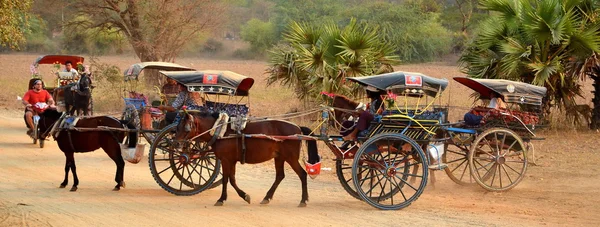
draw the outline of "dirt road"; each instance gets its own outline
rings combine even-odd
[[[238,165],[238,184],[253,197],[253,204],[247,204],[230,189],[229,199],[223,207],[213,207],[220,194],[220,188],[210,190],[191,197],[180,197],[172,195],[161,189],[152,178],[146,160],[136,165],[127,163],[125,170],[126,189],[113,193],[115,165],[101,150],[85,154],[76,154],[77,169],[80,180],[79,190],[75,192],[57,188],[63,178],[64,157],[54,141],[47,141],[45,148],[41,149],[32,144],[26,135],[22,120],[17,112],[3,112],[0,119],[0,226],[180,226],[185,225],[218,226],[311,226],[403,226],[411,224],[423,224],[427,226],[554,226],[558,225],[581,226],[597,226],[600,221],[600,166],[598,134],[572,133],[568,135],[549,132],[545,135],[549,139],[538,143],[539,166],[531,166],[525,179],[514,189],[505,193],[488,193],[477,186],[471,187],[458,186],[449,180],[442,171],[436,173],[438,181],[434,188],[430,183],[422,196],[409,207],[398,211],[380,211],[347,195],[337,181],[334,172],[327,171],[314,180],[309,180],[310,201],[307,208],[296,207],[300,199],[300,182],[290,168],[270,205],[258,205],[275,177],[271,164],[259,165]],[[333,167],[329,161],[325,167]]]

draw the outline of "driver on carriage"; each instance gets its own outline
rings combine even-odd
[[[65,64],[65,70],[64,68],[63,72],[70,72],[74,74],[74,75],[78,75],[78,71],[74,68],[73,69],[72,62],[70,61],[66,61]]]
[[[351,141],[356,140],[357,136],[363,137],[367,135],[370,122],[374,120],[376,115],[381,115],[386,107],[383,104],[383,100],[380,94],[376,88],[369,87],[366,88],[367,95],[370,99],[370,102],[368,106],[362,103],[361,103],[354,109],[357,111],[356,114],[358,116],[358,120],[354,127],[342,133],[344,140]],[[347,125],[343,127],[348,128]],[[351,121],[352,125],[354,123]]]
[[[179,86],[179,92],[175,100],[171,104],[170,106],[161,105],[156,108],[167,111],[165,119],[169,125],[174,122],[177,115],[176,111],[180,109],[185,105],[187,110],[197,110],[201,109],[204,104],[204,98],[202,98],[200,93],[196,92],[188,92],[187,87],[182,84],[178,84]]]
[[[47,91],[43,89],[43,82],[40,80],[36,80],[32,88],[26,92],[22,100],[23,105],[25,105],[25,119],[29,129],[26,134],[30,135],[33,131],[33,116],[38,114],[47,108],[56,108],[55,103],[51,95]]]

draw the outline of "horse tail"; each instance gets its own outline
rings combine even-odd
[[[135,148],[138,142],[138,132],[129,132],[128,137],[128,147],[131,148]],[[124,120],[120,120],[121,124],[125,124],[128,129],[137,129],[135,125],[134,125],[132,121]]]
[[[320,162],[320,158],[318,154],[317,141],[315,140],[306,140],[308,152],[308,161],[310,164],[314,164]],[[303,134],[303,135],[307,135],[309,136],[314,135],[314,134],[310,128],[306,127],[300,127]]]

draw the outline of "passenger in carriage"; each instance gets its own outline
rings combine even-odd
[[[170,124],[174,122],[177,115],[176,111],[180,109],[184,106],[186,106],[187,110],[197,110],[201,109],[204,105],[205,101],[201,94],[197,92],[188,92],[187,87],[181,84],[178,84],[179,92],[176,99],[172,102],[170,106],[166,106],[164,105],[158,106],[158,109],[167,111],[165,118],[167,123]]]
[[[497,109],[506,109],[506,104],[501,97],[497,94],[491,91],[490,96],[490,101],[487,107],[487,108],[499,110]],[[471,111],[467,112],[464,116],[464,123],[470,126],[476,126],[480,124],[482,119],[483,119],[483,116],[477,115],[475,110],[473,108]]]
[[[33,116],[38,114],[34,111],[36,106],[45,104],[49,105],[49,108],[56,108],[55,103],[51,95],[47,91],[43,89],[43,82],[40,80],[36,80],[33,84],[32,89],[28,90],[25,94],[22,100],[23,105],[25,105],[25,118],[26,122],[29,127],[27,134],[30,135],[33,131]],[[37,104],[42,103],[44,104]]]
[[[66,61],[65,64],[65,70],[64,68],[63,72],[70,72],[76,75],[78,75],[78,71],[77,70],[73,68],[72,63],[71,61]]]

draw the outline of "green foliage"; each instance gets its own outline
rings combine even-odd
[[[349,95],[356,94],[359,90],[356,84],[347,85],[345,81],[347,77],[365,76],[394,71],[391,66],[398,63],[398,56],[393,54],[394,46],[385,41],[379,28],[365,23],[358,23],[353,18],[347,26],[341,28],[332,22],[324,23],[320,22],[308,23],[292,23],[284,35],[285,43],[272,48],[269,54],[270,68],[266,71],[269,76],[267,80],[268,84],[279,82],[284,85],[294,88],[297,97],[306,101],[316,98],[319,93],[323,91]]]
[[[76,26],[71,26],[63,30],[62,43],[62,49],[70,53],[82,53],[105,54],[111,52],[118,52],[122,50],[125,41],[122,35],[115,29],[96,28],[86,29],[82,29]],[[88,18],[84,16],[77,16],[69,23],[74,24],[89,22]]]
[[[402,61],[415,62],[429,61],[449,52],[452,41],[452,34],[439,23],[438,13],[429,13],[421,12],[420,9],[410,5],[394,4],[383,2],[373,2],[348,9],[344,15],[348,16],[353,15],[360,21],[364,21],[373,24],[377,24],[381,26],[386,39],[397,47],[395,54],[399,55]]]
[[[258,54],[263,53],[274,44],[276,43],[277,37],[275,32],[275,28],[272,23],[268,22],[264,22],[260,20],[256,19],[252,19],[242,26],[241,30],[241,34],[242,39],[250,43],[250,47],[252,51]]]
[[[521,81],[547,87],[549,91],[544,111],[547,115],[554,104],[561,109],[570,109],[576,105],[575,98],[582,95],[581,87],[578,82],[579,77],[568,70],[569,65],[576,63],[600,50],[600,35],[597,24],[593,23],[598,14],[597,10],[588,11],[584,1],[537,0],[525,1],[499,0],[481,0],[482,8],[493,12],[492,17],[482,23],[475,38],[463,54],[460,60],[463,71],[470,76],[480,78],[495,78]]]
[[[0,3],[0,47],[8,47],[12,49],[18,50],[25,41],[25,34],[29,27],[29,13],[32,1],[30,0],[2,0]]]
[[[32,52],[55,52],[57,48],[56,43],[52,41],[49,37],[50,32],[48,31],[47,24],[41,17],[37,16],[31,16],[29,22],[30,28],[25,34],[27,42],[24,48],[24,50]]]

